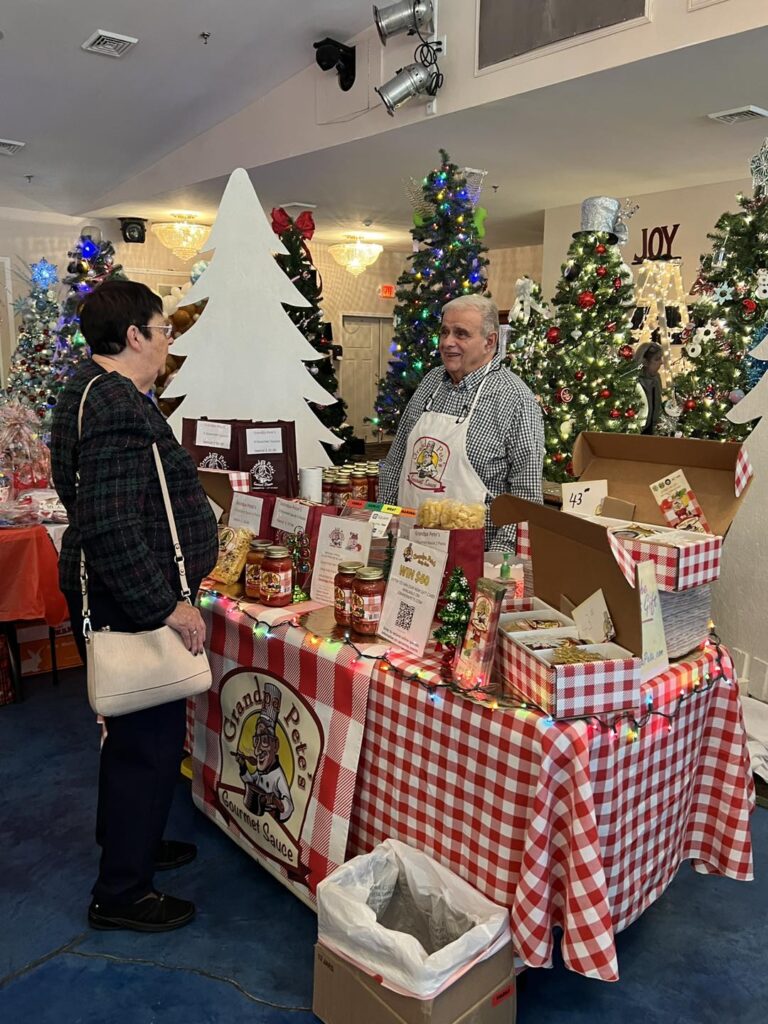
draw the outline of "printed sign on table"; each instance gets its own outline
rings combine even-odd
[[[655,566],[652,561],[637,563],[636,570],[637,589],[640,602],[641,614],[642,644],[643,648],[641,672],[641,683],[646,681],[665,671],[670,666],[657,583]]]
[[[276,498],[271,525],[274,529],[289,533],[295,533],[299,531],[306,532],[310,506],[302,504],[281,498]]]
[[[248,455],[271,454],[279,454],[283,453],[282,431],[278,428],[251,428],[246,430],[246,450]]]
[[[196,426],[195,444],[199,446],[204,446],[228,449],[231,445],[231,425],[212,421],[205,421],[199,420]]]
[[[398,647],[417,656],[422,656],[430,635],[448,553],[415,543],[406,537],[397,540],[378,633]]]
[[[333,604],[335,599],[334,580],[340,562],[349,561],[359,561],[365,566],[368,562],[372,531],[371,523],[358,519],[323,516],[320,521],[310,595],[312,599],[326,605]]]
[[[260,534],[263,499],[240,492],[234,492],[229,515],[229,526],[233,528],[243,528],[248,530],[257,538]]]

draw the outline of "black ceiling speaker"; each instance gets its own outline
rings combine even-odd
[[[135,217],[119,218],[121,227],[121,234],[123,239],[126,243],[143,244],[146,239],[146,219]]]
[[[339,85],[342,91],[347,91],[352,88],[355,81],[356,69],[356,52],[355,47],[350,47],[329,37],[313,44],[316,51],[316,62],[323,71],[327,71],[335,69],[338,73]]]

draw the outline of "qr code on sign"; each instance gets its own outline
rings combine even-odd
[[[396,618],[396,627],[406,630],[411,628],[415,610],[414,606],[410,605],[405,602],[401,601]]]

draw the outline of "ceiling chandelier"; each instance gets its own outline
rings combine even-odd
[[[378,259],[383,250],[382,245],[375,243],[365,242],[361,236],[348,236],[348,241],[331,245],[329,251],[335,261],[346,269],[350,274],[357,276],[362,273]]]
[[[189,261],[203,249],[210,232],[210,226],[195,223],[190,220],[188,214],[173,215],[173,222],[152,223],[151,230],[163,245],[183,261]]]

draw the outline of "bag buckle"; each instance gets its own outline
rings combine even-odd
[[[83,626],[82,630],[84,638],[86,643],[90,642],[92,631],[92,627],[90,618],[87,614],[83,619]]]

